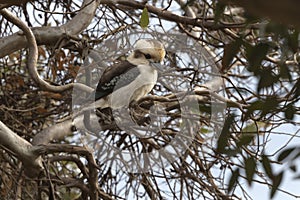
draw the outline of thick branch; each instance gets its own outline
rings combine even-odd
[[[57,86],[51,85],[42,79],[39,75],[36,67],[37,63],[38,55],[38,49],[37,44],[34,33],[32,31],[24,22],[15,16],[9,11],[6,9],[2,9],[0,12],[7,20],[11,22],[17,26],[22,30],[26,37],[27,42],[23,39],[24,42],[20,44],[12,45],[16,42],[11,41],[11,44],[7,43],[8,46],[4,45],[4,49],[0,52],[10,52],[11,48],[9,46],[15,46],[17,51],[17,47],[27,44],[29,50],[27,68],[28,66],[29,73],[38,86],[42,89],[54,92],[60,92],[71,89],[73,88],[75,84],[68,84],[63,86]],[[93,4],[93,2],[87,2],[84,4],[85,8],[81,10],[81,13],[79,14],[70,21],[61,27],[62,30],[66,30],[70,35],[75,35],[79,33],[88,26],[94,15],[95,10],[98,5],[92,5],[95,7],[94,10],[86,10],[89,6]],[[90,88],[82,84],[76,84],[81,90],[88,92],[92,92]],[[85,4],[90,3],[87,5]],[[1,40],[0,45],[1,47]],[[36,36],[39,37],[39,35]]]
[[[60,27],[40,27],[36,28],[32,28],[32,31],[35,36],[38,45],[52,45],[54,46],[59,39],[63,36],[65,35],[64,30]],[[0,58],[1,58],[14,52],[27,47],[27,43],[26,38],[21,32],[17,32],[17,33],[11,35],[0,39],[0,50],[1,48],[0,54]]]
[[[46,128],[37,134],[33,139],[32,144],[35,145],[47,144],[54,140],[58,140],[63,138],[67,136],[72,134],[72,129],[71,131],[72,125],[72,119],[69,119],[69,120],[59,123],[56,124]]]
[[[34,176],[32,177],[37,176],[42,169],[42,160],[40,156],[35,153],[35,148],[27,141],[19,136],[10,129],[4,124],[0,121],[0,145],[11,152],[17,157],[21,160],[25,167],[25,171],[27,175]]]
[[[22,6],[20,5],[25,4],[31,0],[0,0],[0,9],[6,8],[9,7],[13,5]]]
[[[20,5],[28,2],[31,0],[0,0],[0,4],[5,4],[16,5]]]
[[[94,16],[96,10],[100,2],[98,1],[85,0],[82,7],[83,7],[74,18],[65,24],[59,27],[43,27],[33,28],[32,31],[37,41],[37,45],[52,45],[54,46],[59,39],[68,35],[77,35],[87,27]],[[9,36],[0,39],[0,58],[10,54],[14,52],[23,48],[26,48],[27,44],[26,38],[19,32]]]
[[[43,144],[45,145],[49,143],[54,140],[57,140],[65,138],[67,136],[71,135],[73,132],[72,128],[75,124],[77,129],[85,129],[84,120],[84,116],[83,115],[79,115],[73,119],[69,119],[65,121],[58,123],[47,128],[46,128],[37,134],[33,139],[32,144],[35,145],[39,145]],[[90,119],[90,124],[95,124],[97,127],[93,127],[96,129],[98,127],[98,119],[96,115],[92,115]]]
[[[38,49],[34,34],[33,33],[31,29],[21,20],[6,9],[2,9],[0,12],[7,20],[11,22],[17,26],[22,30],[26,37],[27,43],[29,49],[27,66],[29,71],[29,73],[32,78],[41,89],[43,89],[54,92],[61,92],[66,90],[74,88],[74,84],[69,84],[62,86],[57,86],[51,85],[45,81],[40,77],[38,72],[37,69]],[[77,84],[78,86],[82,88],[82,90],[89,92],[90,91],[87,86],[85,86],[81,84]]]
[[[120,5],[129,7],[137,9],[143,9],[146,7],[150,13],[156,14],[159,17],[166,20],[184,24],[186,25],[190,25],[197,26],[209,29],[213,29],[234,28],[238,28],[243,27],[246,25],[242,23],[240,24],[235,23],[233,24],[225,24],[221,23],[217,24],[213,21],[208,21],[204,19],[197,18],[185,16],[181,16],[173,13],[169,11],[146,4],[146,5],[142,3],[136,1],[128,0],[102,0],[100,4],[106,4],[110,5],[111,4],[116,6]]]
[[[95,15],[96,10],[99,5],[101,0],[85,0],[83,3],[82,8],[78,14],[65,24],[60,27],[64,30],[65,30],[68,35],[77,35],[82,32],[82,31],[88,27]]]

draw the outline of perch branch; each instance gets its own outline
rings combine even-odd
[[[19,48],[27,44],[29,49],[28,58],[28,64],[27,64],[30,76],[31,76],[38,86],[42,89],[54,92],[62,92],[71,89],[76,86],[81,90],[89,93],[93,90],[83,84],[73,83],[61,86],[57,86],[51,85],[40,77],[36,68],[38,56],[38,50],[36,38],[32,30],[21,20],[15,16],[9,11],[6,9],[2,9],[0,12],[6,19],[17,26],[22,30],[26,37],[26,41],[15,46]],[[67,34],[71,35],[75,35],[81,32],[85,28],[86,28],[92,19],[97,5],[92,4],[93,2],[86,1],[83,5],[89,3],[85,8],[80,11],[81,13],[79,14],[70,21],[63,25],[60,29],[62,30],[66,30]],[[0,40],[0,49],[2,49],[1,53],[2,52],[9,53],[13,50],[17,49],[12,49],[10,50],[4,47],[4,49],[1,48],[1,43],[3,46],[3,41]],[[91,6],[95,8],[91,10],[86,10]],[[20,36],[14,39],[18,39],[25,36]],[[38,33],[36,37],[41,37]],[[9,46],[13,46],[14,42]],[[59,35],[65,34],[64,32]],[[0,52],[0,58],[1,54]]]
[[[5,150],[9,150],[11,152],[20,160],[21,160],[24,165],[25,172],[28,176],[32,177],[36,177],[43,168],[42,162],[42,158],[36,153],[36,149],[26,140],[19,136],[5,125],[5,124],[0,121],[0,146],[4,148]]]

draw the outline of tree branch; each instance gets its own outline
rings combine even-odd
[[[112,199],[109,195],[102,191],[98,188],[98,166],[92,152],[88,149],[85,147],[76,146],[72,145],[64,144],[50,144],[46,146],[41,145],[40,147],[43,148],[46,153],[53,153],[60,152],[58,153],[64,152],[72,154],[76,154],[81,156],[85,156],[85,157],[88,162],[88,169],[89,175],[88,179],[89,183],[89,193],[90,199],[95,200],[99,199],[98,195],[99,196],[103,199],[107,199],[111,200]]]
[[[32,144],[35,145],[39,145],[43,144],[45,145],[49,143],[54,140],[58,140],[64,138],[64,137],[72,134],[74,132],[70,129],[72,128],[72,119],[69,119],[69,120],[53,125],[44,129],[36,135],[33,138]]]
[[[38,86],[42,89],[54,92],[62,92],[66,90],[72,89],[74,86],[74,84],[69,84],[62,86],[57,86],[51,85],[42,79],[39,75],[37,69],[38,49],[34,34],[33,33],[31,29],[22,21],[17,17],[12,14],[11,12],[6,9],[2,9],[0,12],[7,20],[11,22],[17,26],[22,30],[25,35],[27,40],[27,44],[29,49],[27,67],[28,67],[29,73],[32,78]],[[90,88],[82,84],[75,84],[82,90],[87,92],[91,92]]]
[[[26,4],[28,2],[32,0],[0,0],[0,9],[6,8],[9,7],[13,5],[21,6],[22,4]]]
[[[95,13],[97,8],[100,4],[101,0],[85,0],[82,5],[81,9],[77,15],[72,18],[73,19],[69,21],[65,24],[60,27],[69,35],[77,35],[82,32],[82,31],[88,27],[92,20],[95,16]]]
[[[159,17],[166,20],[184,24],[186,25],[190,25],[197,26],[209,29],[213,29],[234,28],[240,28],[245,26],[245,24],[243,23],[235,23],[231,24],[227,23],[216,23],[212,20],[210,21],[206,21],[208,20],[193,17],[183,16],[178,15],[166,10],[147,4],[146,5],[142,3],[130,0],[102,0],[101,3],[102,4],[112,5],[116,6],[120,5],[137,9],[143,9],[146,7],[150,13],[156,14]]]
[[[19,136],[10,129],[3,123],[0,120],[0,145],[5,149],[10,151],[24,164],[25,172],[28,176],[33,177],[37,176],[42,169],[43,169],[42,164],[42,160],[40,156],[36,153],[36,149],[27,141],[21,137]]]
[[[16,5],[20,5],[28,2],[31,0],[0,0],[0,4],[5,4]]]
[[[6,9],[2,9],[0,12],[7,20],[11,22],[17,26],[22,30],[26,37],[26,42],[23,37],[23,40],[25,42],[17,45],[14,45],[16,41],[11,43],[7,43],[8,46],[4,45],[4,50],[0,51],[7,53],[11,52],[11,50],[18,50],[16,49],[11,49],[9,46],[14,46],[19,48],[26,44],[27,44],[29,49],[28,60],[28,64],[27,64],[30,76],[31,76],[38,86],[42,89],[54,92],[62,92],[66,90],[72,89],[75,85],[74,83],[69,84],[62,86],[57,86],[51,85],[42,79],[39,75],[36,67],[37,63],[38,55],[38,49],[37,44],[34,33],[32,31],[25,23],[15,16],[9,11]],[[70,21],[59,29],[66,30],[69,35],[75,35],[79,33],[88,26],[94,15],[94,13],[97,7],[96,3],[85,1],[86,2],[82,5],[86,7],[82,11]],[[76,85],[79,89],[89,93],[93,90],[87,86],[83,84],[76,83]],[[91,9],[90,6],[93,6],[92,12],[87,8]],[[1,48],[1,44],[3,44],[0,39],[0,50]],[[60,36],[65,33],[61,32]],[[37,37],[40,38],[40,37],[37,33]],[[24,36],[19,36],[19,38],[22,37]]]
[[[94,16],[96,10],[100,3],[99,1],[89,0],[85,0],[82,6],[82,8],[74,18],[65,24],[59,27],[42,27],[32,28],[32,31],[37,41],[37,45],[50,45],[54,46],[60,38],[69,35],[77,35],[87,27]],[[14,34],[0,39],[0,58],[1,58],[23,48],[26,48],[27,44],[26,39],[22,33],[19,32]]]
[[[79,115],[73,119],[69,119],[59,123],[53,125],[47,128],[46,128],[37,134],[33,139],[32,144],[35,145],[41,145],[41,144],[45,145],[49,143],[54,140],[57,140],[62,139],[67,136],[72,134],[73,132],[72,128],[75,124],[77,129],[85,129],[84,120],[84,116],[83,115]],[[94,125],[98,127],[98,120],[97,116],[93,115],[92,115],[90,119],[90,124]],[[96,130],[96,127],[92,127],[95,128]]]

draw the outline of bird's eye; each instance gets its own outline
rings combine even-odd
[[[145,58],[147,59],[151,59],[151,55],[149,54],[145,54]]]

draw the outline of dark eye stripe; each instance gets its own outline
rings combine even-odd
[[[147,59],[151,59],[152,58],[150,54],[145,54],[145,58]]]

